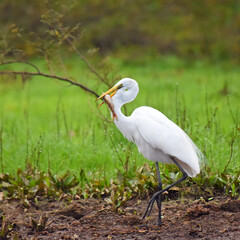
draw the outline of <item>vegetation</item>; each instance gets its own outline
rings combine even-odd
[[[8,84],[1,84],[1,105],[2,113],[1,150],[2,156],[1,160],[2,172],[1,184],[7,195],[25,199],[26,196],[33,198],[44,193],[50,196],[60,196],[64,193],[78,194],[83,197],[109,197],[108,201],[114,205],[118,206],[133,195],[139,194],[143,196],[154,190],[157,186],[155,176],[154,164],[146,161],[138,152],[135,146],[123,138],[121,134],[110,121],[110,116],[106,107],[101,107],[102,116],[94,103],[95,98],[92,98],[77,88],[59,84],[52,80],[36,78],[28,80],[23,84],[22,79],[5,78],[1,80]],[[182,127],[196,143],[203,152],[207,159],[201,175],[194,179],[188,181],[187,185],[197,183],[198,189],[192,187],[192,195],[200,195],[206,193],[211,196],[217,191],[223,191],[237,197],[239,190],[239,140],[239,94],[237,90],[239,85],[239,72],[238,68],[222,65],[209,66],[208,63],[200,62],[190,65],[186,62],[173,57],[167,57],[163,59],[155,59],[154,64],[148,64],[143,60],[139,60],[131,64],[114,59],[110,60],[119,64],[123,76],[131,76],[139,81],[140,91],[138,98],[132,103],[128,104],[127,111],[129,115],[134,108],[143,105],[150,105],[160,110]],[[166,185],[178,177],[178,170],[172,166],[161,165]],[[65,65],[78,71],[75,75],[82,76],[89,73],[83,72],[76,59]],[[106,90],[106,87],[95,85],[99,92]]]
[[[20,199],[25,206],[29,206],[29,200],[37,201],[40,196],[57,197],[106,197],[116,210],[130,198],[137,195],[146,196],[157,187],[153,163],[147,162],[138,152],[136,147],[125,139],[112,123],[106,106],[99,110],[94,102],[95,98],[72,85],[84,86],[86,91],[95,96],[105,90],[121,77],[132,77],[140,83],[140,93],[136,100],[128,105],[125,111],[128,115],[138,106],[149,105],[158,109],[183,128],[207,157],[200,175],[181,186],[184,194],[188,193],[195,197],[212,196],[219,191],[229,194],[233,197],[239,196],[240,189],[239,150],[240,138],[239,115],[239,84],[240,72],[237,66],[226,60],[239,61],[239,50],[236,42],[238,11],[238,4],[234,1],[223,2],[216,7],[215,1],[201,1],[203,8],[199,8],[200,1],[165,4],[155,0],[150,4],[144,0],[135,8],[131,3],[127,9],[123,6],[118,12],[114,2],[108,0],[105,5],[92,0],[80,2],[74,0],[70,6],[49,1],[48,5],[62,11],[45,10],[46,5],[39,3],[23,6],[23,0],[19,6],[17,15],[12,13],[12,3],[1,1],[0,8],[5,13],[0,16],[0,20],[5,18],[5,25],[0,27],[5,33],[1,35],[0,104],[0,188],[6,197]],[[162,165],[161,170],[167,184],[178,178],[179,171],[173,166]],[[27,21],[23,19],[17,23],[14,17],[28,9],[30,14],[29,19],[34,16],[35,21]],[[38,222],[32,218],[32,224],[36,231],[47,227],[44,217]],[[225,39],[214,33],[220,31],[230,31],[228,45]],[[135,18],[141,8],[148,9],[142,17]],[[227,23],[213,20],[221,13]],[[3,234],[8,232],[3,218]],[[6,13],[14,14],[6,21]],[[151,24],[156,20],[166,24]],[[112,54],[108,58],[106,53],[111,50]],[[130,25],[126,23],[128,19],[132,19]],[[5,71],[16,71],[8,75]],[[209,15],[203,14],[209,8]],[[84,26],[78,26],[78,19]],[[51,78],[43,78],[47,73]],[[108,17],[102,19],[102,13]],[[205,28],[208,23],[211,30]],[[28,34],[35,28],[35,33]],[[99,55],[97,47],[101,47]],[[196,57],[200,60],[190,60]],[[100,12],[99,7],[105,8]],[[213,58],[219,62],[214,63]],[[108,16],[107,12],[113,13]]]
[[[103,1],[93,0],[73,0],[66,5],[65,1],[61,0],[55,1],[50,0],[44,1],[34,1],[24,0],[20,1],[14,0],[10,1],[6,0],[2,0],[0,4],[0,31],[7,33],[11,38],[11,45],[24,50],[24,54],[32,56],[38,54],[37,49],[41,44],[41,40],[46,37],[45,33],[47,28],[41,23],[42,19],[48,9],[53,9],[61,13],[63,17],[64,26],[74,26],[80,23],[81,35],[81,41],[77,41],[77,46],[85,49],[90,47],[99,48],[102,52],[109,51],[120,51],[125,48],[132,48],[133,53],[142,55],[150,48],[160,54],[172,54],[187,58],[210,58],[213,60],[222,60],[223,58],[239,62],[240,51],[239,42],[240,2],[235,0],[224,0],[220,1],[212,0],[199,0],[191,1],[185,0],[179,1],[175,0],[171,1],[167,0],[143,0],[133,1],[123,0],[119,2],[108,0]],[[16,31],[20,35],[16,40],[11,37]],[[2,39],[5,34],[0,34]]]

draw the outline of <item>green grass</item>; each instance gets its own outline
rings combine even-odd
[[[141,166],[147,161],[138,153],[137,148],[123,137],[113,123],[106,122],[101,116],[94,101],[94,97],[86,94],[81,89],[49,79],[45,79],[38,77],[31,79],[23,86],[20,79],[15,80],[5,77],[0,80],[0,128],[2,125],[2,172],[16,173],[17,168],[23,169],[28,161],[46,171],[49,166],[54,173],[61,174],[69,170],[77,175],[82,168],[88,176],[104,176],[108,179],[116,176],[117,169],[124,170],[123,166],[128,158],[130,166]],[[115,59],[110,60],[118,66],[121,76],[134,78],[139,82],[140,92],[135,101],[127,105],[128,114],[141,105],[149,105],[161,111],[185,130],[206,156],[208,165],[213,172],[222,171],[231,157],[228,168],[233,170],[240,167],[240,151],[239,122],[237,128],[234,123],[231,110],[236,121],[239,117],[240,97],[240,68],[224,63],[212,64],[205,62],[186,62],[173,57],[166,57],[162,59],[158,58],[137,59],[130,61],[126,59],[120,60]],[[100,94],[103,91],[108,90],[106,86],[97,83],[93,75],[88,72],[80,60],[72,58],[66,61],[67,72],[76,79],[91,87]],[[110,115],[105,105],[100,110],[110,121]],[[58,75],[64,76],[64,72],[57,68]],[[37,65],[44,67],[42,61],[37,61]],[[231,142],[234,136],[234,141],[231,154]],[[18,64],[15,69],[23,69]],[[162,166],[163,171],[166,166]]]

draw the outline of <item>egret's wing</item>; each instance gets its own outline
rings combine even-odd
[[[197,151],[197,148],[191,140],[184,131],[160,112],[152,108],[148,107],[142,107],[135,110],[132,116],[135,120],[135,125],[139,133],[152,148],[160,150],[167,155],[174,156],[182,162],[186,164],[193,169],[197,174],[199,171],[199,159]]]
[[[143,107],[138,109],[139,110],[135,116],[135,123],[137,128],[141,134],[142,137],[154,148],[160,149],[166,154],[173,156],[179,155],[182,150],[181,149],[186,147],[186,145],[189,146],[189,143],[185,136],[180,128],[166,117],[166,116],[154,109],[146,107],[147,108]]]

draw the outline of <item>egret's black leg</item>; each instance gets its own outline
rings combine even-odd
[[[162,194],[158,194],[160,195],[156,198],[157,205],[159,210],[158,220],[157,225],[161,225],[161,218],[162,214],[161,207],[162,206],[161,202],[162,198]],[[160,173],[159,169],[159,165],[157,161],[156,163],[157,176],[158,180],[158,191],[162,191],[162,185]]]
[[[189,176],[187,174],[183,169],[178,163],[175,159],[175,158],[170,156],[171,160],[176,164],[183,174],[183,177],[178,180],[174,183],[170,185],[164,189],[155,193],[151,199],[150,199],[146,210],[145,213],[142,218],[144,219],[146,216],[150,216],[155,200],[157,201],[158,196],[162,194],[163,192],[167,191],[172,187],[184,180]]]

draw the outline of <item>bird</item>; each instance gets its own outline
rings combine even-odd
[[[111,112],[111,115],[116,126],[124,136],[126,138],[137,145],[139,152],[148,160],[155,162],[158,182],[158,191],[153,195],[149,201],[145,212],[142,218],[149,217],[152,211],[155,200],[158,208],[158,218],[157,225],[162,225],[162,193],[168,190],[177,184],[183,181],[188,177],[194,177],[200,173],[200,168],[202,160],[204,157],[199,149],[185,132],[176,124],[159,111],[149,106],[142,106],[135,109],[130,116],[126,116],[122,113],[121,108],[124,104],[131,102],[135,99],[139,92],[138,82],[130,78],[124,78],[115,85],[96,99],[96,101],[102,98],[103,102],[101,105],[106,102]],[[167,164],[174,164],[179,168],[183,175],[180,179],[163,189],[162,184],[159,167],[159,162]]]

